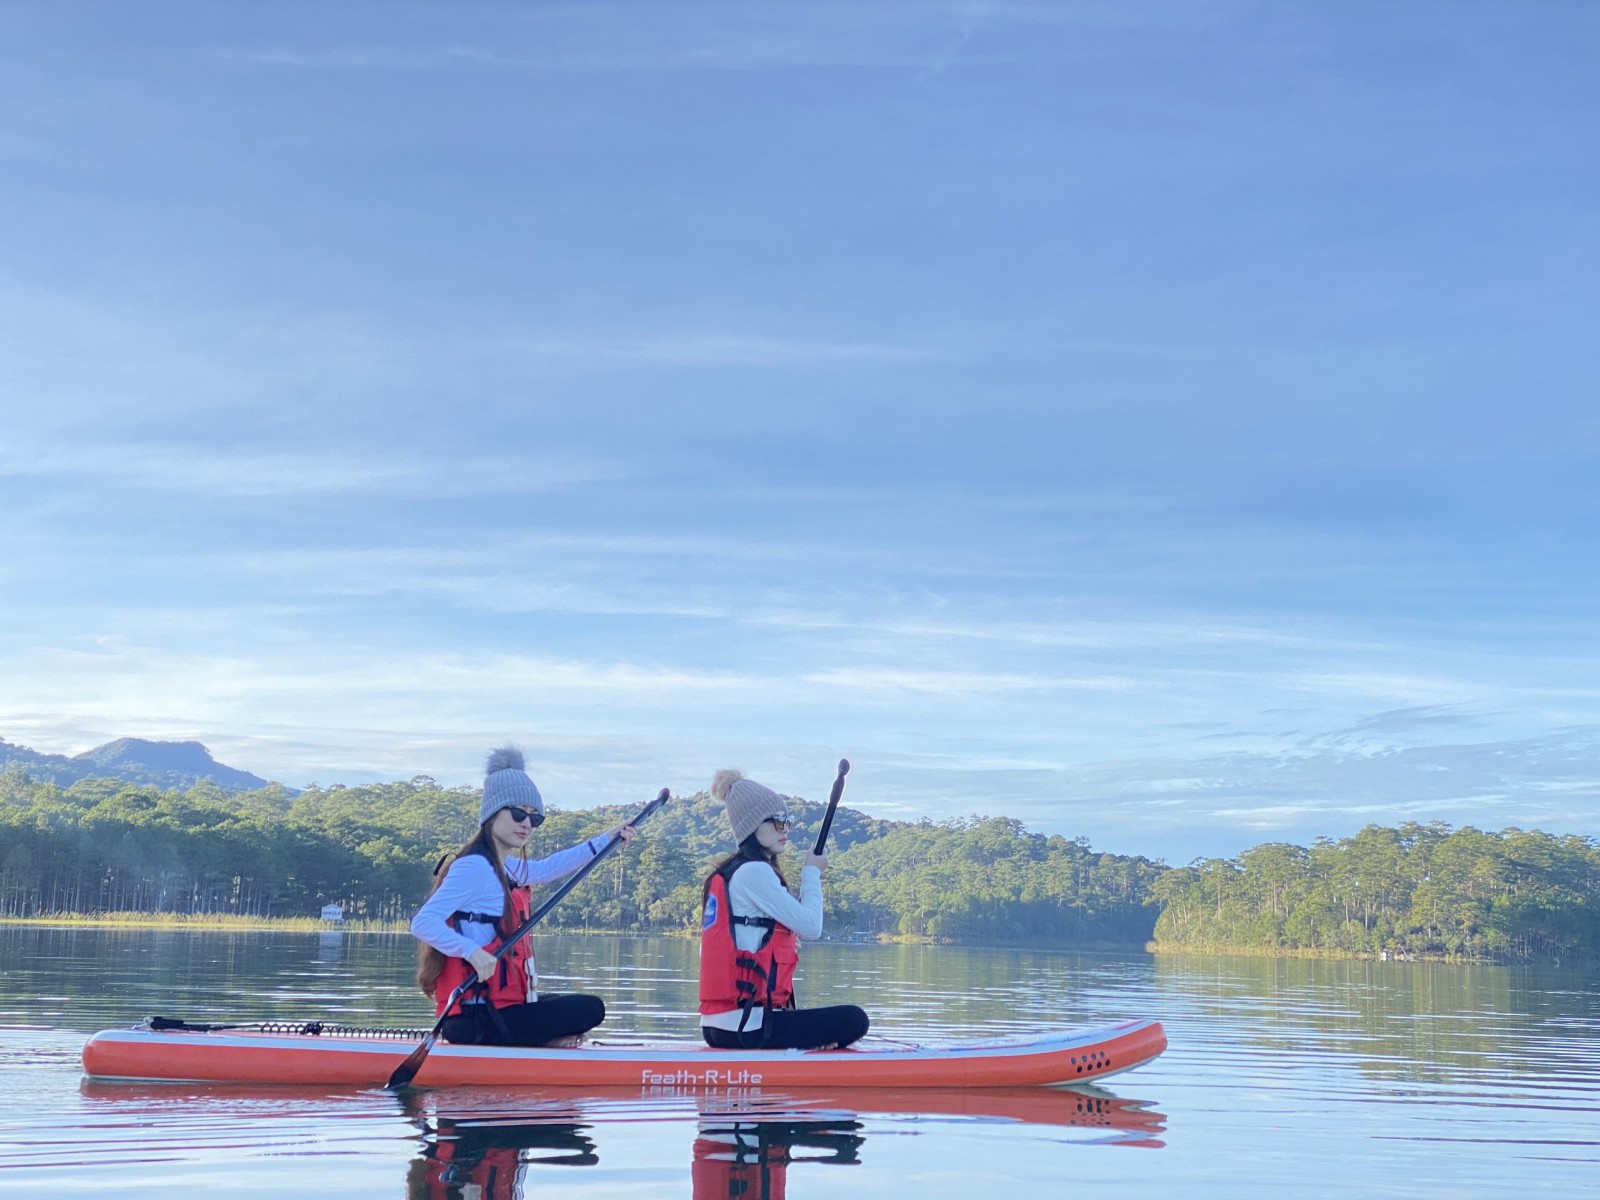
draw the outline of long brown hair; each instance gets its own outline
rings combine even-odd
[[[772,868],[785,888],[789,887],[782,873],[777,853],[762,846],[756,834],[752,832],[739,845],[735,853],[716,865],[704,883],[702,891],[702,905],[703,909],[712,879],[720,874],[727,882],[738,868],[748,862],[764,862]]]
[[[504,904],[497,931],[503,936],[511,932],[509,924],[513,914],[510,880],[505,871],[499,851],[489,830],[499,811],[481,824],[475,836],[454,853],[441,858],[434,870],[429,896],[440,886],[454,863],[467,856],[481,856],[490,862],[503,888]],[[416,982],[425,995],[433,997],[436,982],[446,963],[448,957],[428,943],[419,939]],[[521,856],[526,857],[525,847]]]

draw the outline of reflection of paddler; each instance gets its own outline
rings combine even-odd
[[[760,1121],[736,1120],[702,1121],[694,1147],[692,1169],[692,1200],[785,1200],[787,1166],[797,1161],[849,1166],[858,1162],[857,1151],[864,1140],[860,1122],[843,1117],[824,1121]]]
[[[449,1118],[440,1118],[436,1129],[426,1129],[426,1144],[421,1158],[413,1162],[408,1177],[408,1200],[522,1200],[522,1170],[526,1164],[588,1166],[599,1163],[595,1144],[580,1125],[569,1123],[460,1123]]]

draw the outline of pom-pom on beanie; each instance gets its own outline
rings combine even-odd
[[[712,797],[725,803],[735,842],[741,843],[754,832],[761,822],[769,817],[787,818],[788,808],[786,800],[774,791],[745,777],[737,770],[725,769],[717,772],[711,786]]]
[[[544,809],[541,795],[531,778],[526,774],[523,753],[514,747],[504,747],[492,751],[487,761],[479,819],[481,824],[490,820],[503,808],[517,806],[542,814]]]

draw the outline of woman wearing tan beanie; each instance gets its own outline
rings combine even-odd
[[[801,1010],[794,1007],[794,975],[800,939],[813,940],[821,936],[823,922],[821,876],[827,862],[826,854],[809,853],[802,867],[799,899],[789,892],[778,865],[793,826],[783,797],[734,770],[721,770],[713,779],[711,795],[724,803],[738,850],[714,870],[704,887],[699,997],[703,1038],[714,1048],[819,1049],[848,1046],[868,1032],[868,1014],[852,1005]]]

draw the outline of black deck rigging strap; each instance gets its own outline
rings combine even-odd
[[[223,1024],[192,1022],[153,1015],[142,1026],[154,1031],[198,1033],[243,1030],[279,1035],[380,1038],[399,1040],[415,1040],[425,1031],[399,1028],[366,1028],[319,1021],[288,1021],[276,1020]]]

